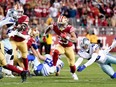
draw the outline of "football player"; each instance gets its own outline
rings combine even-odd
[[[78,52],[79,57],[75,64],[77,68],[77,71],[80,72],[86,68],[91,65],[95,62],[97,62],[100,66],[103,71],[112,78],[116,78],[116,73],[111,65],[112,64],[116,64],[116,58],[114,57],[110,54],[110,55],[108,54],[109,50],[114,43],[116,43],[116,41],[113,42],[111,46],[107,49],[103,50],[99,48],[98,44],[90,44],[90,42],[87,38],[83,38],[80,45],[81,47],[81,48]],[[82,64],[83,59],[87,59],[88,61],[84,64],[80,66],[81,62]]]
[[[53,60],[51,55],[49,54],[44,55],[46,56],[41,56],[45,59],[43,61],[45,62],[41,63],[40,63],[37,58],[38,57],[36,57],[32,55],[28,55],[28,59],[29,61],[33,61],[34,68],[33,66],[34,70],[34,72],[36,76],[49,76],[51,74],[55,73],[55,74],[57,77],[60,73],[61,67],[62,69],[64,65],[63,60],[62,62],[59,58],[56,65],[56,69],[54,72],[53,67]]]
[[[10,37],[15,34],[13,33],[12,29],[16,26],[15,25],[17,18],[17,14],[18,14],[16,10],[12,8],[13,9],[9,9],[7,13],[7,16],[0,21],[0,27],[4,26],[3,27],[2,29],[1,27],[1,40],[4,45],[5,53],[5,57],[8,64],[13,64],[13,59],[12,61],[13,57],[12,52],[13,52],[12,50],[12,46],[9,40],[9,36]],[[4,72],[5,73],[9,75],[13,76],[11,72],[11,71],[4,69],[3,68]]]
[[[10,64],[6,63],[6,61],[5,54],[8,53],[6,54],[11,53],[12,53],[11,50],[7,50],[3,49],[5,48],[3,43],[4,42],[0,41],[0,62],[3,68],[10,70],[17,73],[21,75],[22,81],[22,82],[26,81],[27,76],[26,75],[27,71],[21,70]],[[1,28],[3,28],[3,30],[7,28],[7,26],[5,25]],[[8,57],[11,59],[13,57]],[[8,34],[8,36],[9,36],[9,35]],[[5,51],[4,52],[4,50],[5,50]]]
[[[53,64],[55,69],[57,62],[59,54],[65,54],[67,58],[68,63],[70,68],[70,71],[74,80],[78,80],[78,78],[75,72],[76,68],[74,64],[75,64],[75,54],[72,46],[73,44],[73,42],[75,42],[77,38],[76,39],[75,28],[73,26],[68,24],[68,19],[64,16],[59,16],[57,22],[58,23],[55,23],[49,26],[45,33],[45,35],[51,30],[53,30],[54,31],[57,36],[58,34],[59,40],[59,45],[58,43],[56,47],[55,47],[56,49],[54,50],[53,57]]]
[[[22,54],[22,58],[24,65],[24,69],[28,71],[28,61],[27,56],[28,52],[26,40],[29,38],[28,31],[28,24],[29,20],[28,16],[24,15],[23,16],[24,11],[22,6],[20,5],[18,5],[17,9],[16,9],[18,13],[18,17],[16,30],[14,31],[17,31],[17,34],[13,36],[12,36],[10,40],[13,47],[14,61],[16,57],[16,49],[19,49],[20,50]]]
[[[47,76],[53,73],[56,73],[56,76],[58,76],[62,67],[63,67],[64,63],[59,59],[58,60],[56,70],[54,71],[53,67],[53,63],[52,56],[48,54],[47,54],[44,56],[39,53],[39,48],[38,50],[37,44],[32,36],[28,41],[27,43],[28,49],[28,54],[29,52],[27,59],[28,57],[28,61],[31,61],[33,63],[34,67],[32,67],[34,70],[35,75],[39,76],[37,75]],[[44,63],[40,63],[40,60],[44,61]],[[20,62],[20,64],[19,64],[20,66],[21,62],[19,58],[18,63]],[[20,59],[20,56],[19,57]]]

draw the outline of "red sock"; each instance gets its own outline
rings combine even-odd
[[[23,63],[26,71],[27,69],[28,71],[28,59],[26,58],[21,58],[23,59]]]
[[[71,73],[75,73],[76,69],[76,68],[75,64],[74,66],[70,66]]]
[[[59,52],[58,50],[55,50],[53,54],[53,66],[56,66],[57,60],[58,60]]]
[[[5,66],[3,67],[5,68],[12,71],[17,73],[20,74],[21,74],[22,71],[20,70],[15,66],[8,64]]]

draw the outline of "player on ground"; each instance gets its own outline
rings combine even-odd
[[[55,65],[56,66],[59,54],[65,54],[67,58],[68,63],[70,68],[70,71],[74,80],[78,80],[78,78],[75,72],[76,68],[74,64],[75,64],[75,55],[73,47],[72,46],[74,41],[75,43],[76,39],[75,28],[72,26],[68,24],[68,19],[64,16],[59,16],[57,22],[58,23],[55,23],[49,26],[50,27],[46,30],[45,35],[48,31],[52,30],[54,31],[57,36],[58,34],[59,40],[59,45],[58,43],[54,51],[53,56],[53,64],[55,69]]]
[[[28,61],[31,61],[34,66],[32,68],[34,71],[35,75],[40,76],[40,75],[45,76],[47,76],[53,73],[56,73],[56,76],[58,76],[62,67],[63,67],[64,63],[59,59],[58,60],[55,72],[53,68],[53,63],[52,56],[48,54],[47,54],[44,56],[39,53],[39,50],[37,44],[32,36],[28,41],[27,43],[28,49],[28,54],[29,52],[27,59],[28,57]],[[20,60],[20,55],[18,60],[19,61],[17,61],[19,65],[22,65],[22,62]],[[40,63],[40,61],[41,59],[43,63]]]
[[[81,48],[78,52],[79,57],[75,64],[77,68],[77,71],[80,72],[86,68],[91,65],[95,62],[97,62],[100,66],[103,71],[112,78],[116,78],[116,72],[114,71],[112,66],[110,65],[112,64],[116,64],[116,58],[111,55],[108,54],[109,50],[105,49],[107,50],[101,50],[103,49],[100,50],[98,45],[96,44],[90,44],[90,42],[87,38],[83,38],[81,44],[80,43]],[[81,62],[82,64],[83,59],[87,59],[88,61],[84,64],[80,66]],[[115,42],[116,44],[116,41]]]
[[[53,67],[53,63],[52,56],[49,54],[44,55],[46,56],[41,56],[45,59],[43,61],[45,62],[41,63],[40,63],[37,58],[38,57],[36,57],[33,55],[28,55],[28,59],[29,61],[33,61],[34,66],[33,69],[34,67],[34,72],[36,76],[49,76],[51,74],[55,73],[55,74],[57,77],[60,73],[61,68],[63,68],[64,64],[59,58],[56,65],[56,69],[54,72]]]

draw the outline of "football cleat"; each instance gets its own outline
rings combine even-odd
[[[71,73],[74,80],[78,80],[78,78],[76,74],[77,73]]]
[[[27,71],[22,71],[21,74],[22,83],[26,81],[27,77]]]
[[[114,73],[111,77],[112,79],[116,79],[116,73]]]

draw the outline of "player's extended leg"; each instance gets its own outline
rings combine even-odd
[[[59,51],[55,49],[53,53],[53,66],[57,66],[56,65],[58,59],[59,53]]]
[[[12,71],[17,73],[21,75],[22,81],[22,82],[26,81],[26,74],[27,72],[26,71],[22,71],[20,70],[16,67],[12,65],[6,63],[6,60],[4,54],[2,53],[4,53],[0,48],[0,60],[3,67],[4,68]]]
[[[66,53],[68,63],[70,67],[72,73],[74,73],[76,70],[76,68],[74,64],[75,64],[75,56],[74,51],[72,47],[68,47],[64,50],[66,51],[65,55]]]
[[[22,58],[15,58],[14,56],[14,60],[13,64],[16,65],[18,64],[21,69],[24,69],[24,66]]]
[[[111,66],[111,64],[116,64],[116,58],[110,55],[105,56],[107,57],[107,59],[104,64],[101,64],[101,66],[102,70],[112,78],[116,78],[116,74]]]
[[[63,47],[62,46],[58,44],[56,47],[56,48],[53,53],[53,66],[56,66],[59,55],[60,54],[64,54],[64,52],[65,52]]]
[[[110,64],[100,64],[102,70],[108,75],[112,78],[116,78],[116,74]]]
[[[72,47],[66,47],[65,50],[65,55],[66,53],[68,63],[70,67],[70,72],[71,72],[74,79],[74,80],[78,80],[78,78],[76,74],[75,73],[76,69],[75,62],[75,55],[74,51]]]
[[[8,38],[4,39],[2,41],[3,45],[4,43],[5,56],[7,64],[9,64],[13,65],[13,60],[14,56],[13,55],[13,51],[12,46]],[[13,77],[15,76],[13,76],[11,71],[6,69],[3,69],[3,72],[9,76]]]
[[[27,53],[28,55],[27,43],[23,41],[24,42],[17,42],[18,49],[21,51],[22,55],[23,62],[25,67],[25,70],[28,70],[28,64]]]

